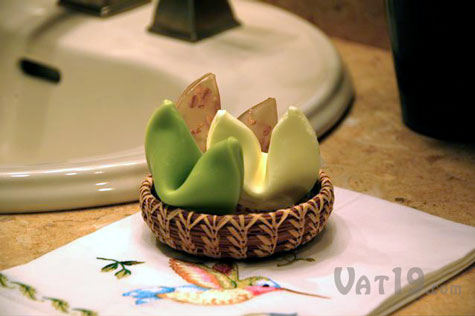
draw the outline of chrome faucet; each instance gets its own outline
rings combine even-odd
[[[149,31],[155,33],[188,41],[195,42],[240,25],[234,16],[231,8],[227,0],[159,0]],[[59,0],[59,5],[75,10],[102,17],[113,15],[136,7],[151,1],[152,0]]]

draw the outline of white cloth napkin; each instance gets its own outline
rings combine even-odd
[[[240,279],[255,276],[266,277],[257,283],[256,294],[238,304],[218,306],[194,304],[173,300],[181,293],[193,292],[201,299],[215,297],[226,299],[238,296],[237,291],[207,288],[186,281],[169,266],[171,258],[195,262],[199,260],[211,267],[214,261],[189,257],[160,245],[137,213],[47,254],[27,264],[2,271],[0,275],[0,315],[34,315],[71,313],[85,315],[223,315],[274,314],[311,315],[388,314],[461,271],[475,261],[474,243],[475,239],[475,228],[452,222],[406,207],[358,193],[337,188],[335,206],[326,229],[313,242],[293,253],[271,259],[237,263]],[[279,290],[278,286],[296,291],[327,296],[325,299]],[[423,273],[425,283],[409,283],[407,272],[412,271],[413,280]],[[346,291],[340,286],[347,286],[350,276],[349,267],[354,269],[354,284]],[[194,264],[187,268],[203,271],[202,266]],[[126,269],[114,261],[101,260],[97,257],[121,261]],[[465,290],[454,287],[446,295],[457,295],[453,291]],[[335,271],[338,267],[342,268],[341,279]],[[107,264],[109,271],[100,272]],[[379,281],[387,279],[380,288]],[[116,278],[115,273],[127,277]],[[197,278],[206,278],[205,274]]]

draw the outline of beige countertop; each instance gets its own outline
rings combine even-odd
[[[325,169],[332,178],[335,185],[413,207],[428,213],[457,222],[475,226],[475,146],[442,142],[421,136],[407,129],[401,122],[398,96],[390,51],[338,39],[333,39],[343,58],[352,73],[356,90],[356,99],[349,114],[337,128],[321,142],[321,151],[325,164]],[[138,203],[82,210],[34,214],[0,215],[0,270],[27,262],[106,225],[139,211]],[[447,314],[475,314],[475,271],[472,267],[444,284],[461,288],[461,294],[443,294],[439,292],[423,296],[397,312],[401,315],[416,314],[434,315]]]

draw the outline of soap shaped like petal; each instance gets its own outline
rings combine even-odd
[[[272,199],[265,202],[266,206],[271,208],[289,206],[293,205],[312,189],[319,177],[320,163],[320,154],[318,141],[314,131],[308,120],[302,112],[294,107],[290,107],[286,113],[275,127],[273,131],[268,154],[267,161],[266,186],[268,191],[279,200],[278,205],[272,202]]]
[[[177,188],[184,182],[199,159],[202,155],[194,140],[190,135],[190,132],[180,115],[174,107],[174,103],[166,99],[161,106],[154,112],[149,121],[147,126],[145,144],[145,150],[148,167],[152,174],[155,184],[159,184],[160,180],[166,179],[168,187]]]
[[[256,180],[255,177],[260,176],[259,169],[260,165],[261,153],[260,145],[254,133],[242,122],[235,118],[225,110],[219,110],[215,116],[210,128],[207,141],[207,150],[211,150],[219,142],[229,137],[235,137],[241,145],[243,153],[244,167],[244,191],[252,191],[251,187]]]
[[[145,145],[146,158],[154,181],[155,191],[163,202],[173,206],[197,210],[214,214],[230,213],[234,211],[240,196],[243,183],[243,162],[241,146],[237,140],[232,138],[227,138],[218,143],[210,150],[203,155],[200,151],[183,119],[171,101],[165,101],[152,116],[147,127]]]
[[[220,103],[220,97],[215,75],[211,73],[208,73],[195,81],[187,87],[180,97],[176,104],[176,106],[182,117],[186,123],[201,151],[205,152],[206,141],[210,124],[214,117],[217,111],[221,108]]]
[[[270,144],[270,140],[272,131],[278,120],[276,99],[272,98],[269,98],[249,109],[238,117],[238,119],[248,126],[253,132],[256,136],[260,144],[262,152],[267,152]]]
[[[290,107],[286,114],[282,117],[273,130],[268,153],[260,152],[259,143],[253,132],[241,122],[224,111],[219,111],[211,125],[208,137],[207,146],[209,151],[221,140],[233,136],[241,143],[244,159],[244,185],[239,204],[253,209],[270,210],[293,206],[307,193],[311,190],[318,178],[320,166],[319,145],[314,131],[304,114],[295,107]]]

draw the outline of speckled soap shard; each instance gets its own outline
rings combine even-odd
[[[320,166],[320,160],[319,145],[314,131],[304,114],[298,108],[290,107],[287,112],[280,120],[272,131],[268,153],[262,152],[257,138],[250,128],[224,110],[218,111],[211,125],[207,141],[207,149],[211,150],[223,140],[229,137],[234,137],[241,143],[244,159],[244,185],[239,204],[253,209],[270,210],[294,206],[304,195],[310,191],[318,179]]]
[[[211,73],[208,73],[195,81],[187,87],[178,100],[176,106],[189,129],[193,137],[201,151],[204,152],[206,148],[206,143],[209,127],[217,111],[221,109],[220,102],[220,97],[215,75]]]
[[[271,134],[273,129],[277,123],[278,119],[277,108],[276,100],[273,98],[269,98],[249,109],[238,117],[238,119],[248,126],[255,134],[260,144],[262,152],[268,152],[269,147],[270,143]]]
[[[145,145],[146,158],[154,181],[154,187],[159,198],[164,202],[173,206],[191,209],[213,214],[219,214],[232,213],[236,208],[240,195],[243,183],[243,159],[241,146],[235,138],[227,137],[218,142],[213,148],[202,154],[185,122],[176,108],[173,102],[166,100],[155,112],[152,116],[147,127]]]

